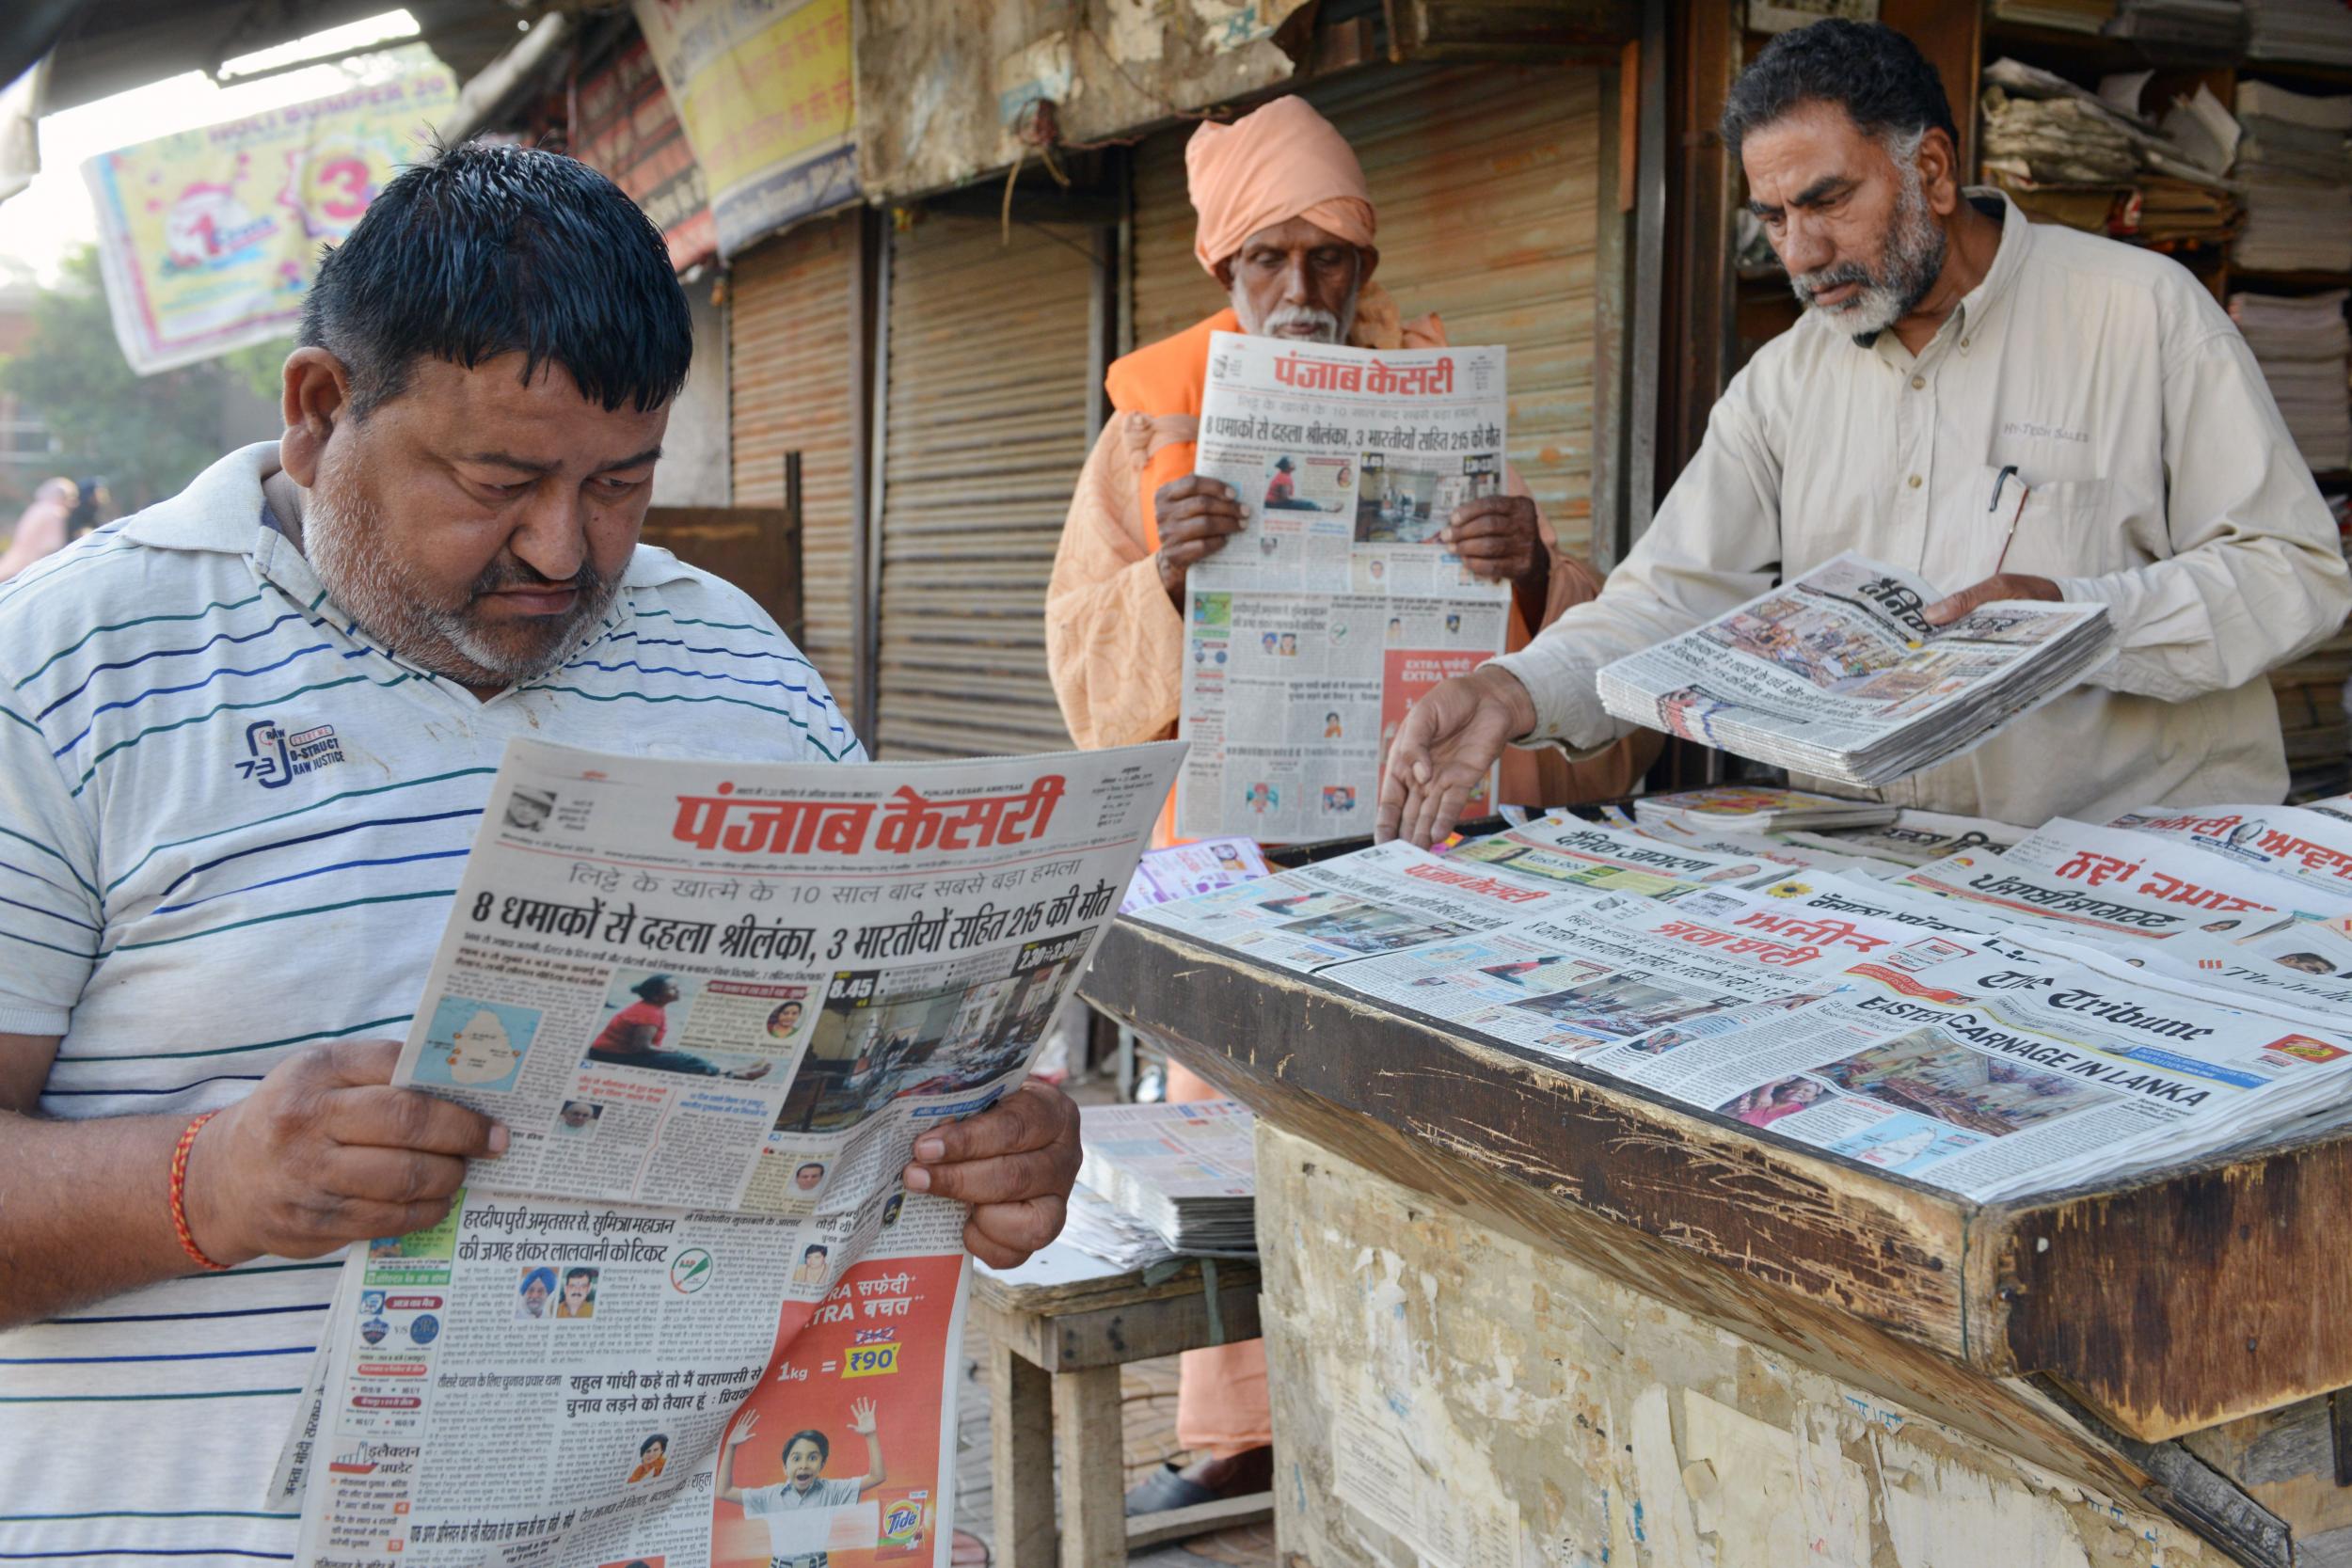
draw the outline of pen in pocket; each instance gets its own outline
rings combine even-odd
[[[2019,476],[2017,465],[2007,465],[1999,470],[1988,509],[1989,514],[1996,514],[2006,485],[2015,476],[2020,493],[1991,575],[1995,577],[2001,573],[2008,550],[2013,541],[2024,507],[2030,494],[2030,485]]]

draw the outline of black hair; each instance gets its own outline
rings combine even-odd
[[[830,1255],[829,1247],[822,1243],[812,1243],[804,1249],[803,1261],[811,1255],[823,1255],[829,1259]]]
[[[1958,146],[1958,133],[1946,91],[1935,69],[1904,35],[1886,25],[1830,18],[1776,36],[1741,72],[1730,89],[1720,121],[1720,133],[1733,159],[1739,159],[1744,136],[1813,102],[1843,107],[1860,130],[1873,136],[1891,132],[1906,136],[1940,128]]]
[[[806,1429],[794,1433],[784,1446],[781,1453],[787,1456],[794,1447],[804,1440],[815,1446],[819,1455],[820,1466],[830,1459],[830,1443],[824,1433],[814,1429]]]
[[[601,173],[571,157],[541,150],[469,141],[406,167],[383,187],[343,243],[326,251],[306,300],[298,342],[335,354],[350,375],[350,411],[357,420],[405,389],[417,358],[427,356],[469,368],[520,351],[526,383],[545,362],[564,367],[586,397],[613,411],[626,403],[645,413],[671,399],[684,385],[692,353],[689,310],[660,232],[631,199]]]
[[[649,1436],[641,1444],[640,1452],[641,1459],[644,1457],[652,1448],[659,1444],[666,1449],[668,1439],[665,1433],[656,1433]]]
[[[564,1275],[565,1282],[578,1277],[586,1277],[593,1287],[596,1280],[597,1271],[592,1267],[581,1265],[569,1268]]]
[[[630,989],[641,999],[650,1003],[663,990],[674,987],[673,977],[666,974],[653,974]]]

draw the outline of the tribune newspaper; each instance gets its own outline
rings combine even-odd
[[[1182,745],[920,766],[737,765],[621,757],[517,741],[503,763],[395,1079],[497,1116],[513,1134],[506,1156],[476,1164],[458,1208],[436,1229],[356,1248],[345,1266],[303,1428],[289,1441],[277,1490],[302,1516],[302,1560],[339,1568],[548,1564],[824,1566],[832,1553],[918,1565],[947,1562],[964,1266],[961,1207],[900,1187],[899,1174],[924,1130],[983,1109],[1021,1082],[1050,1021],[1116,911],[1181,757]]]
[[[1264,842],[1296,842],[1361,833],[1370,821],[1384,752],[1408,706],[1429,689],[1502,651],[1508,627],[1509,587],[1476,578],[1438,538],[1459,504],[1503,492],[1506,353],[1500,346],[1385,352],[1218,332],[1212,340],[1195,471],[1232,486],[1246,513],[1246,528],[1188,573],[1182,732],[1193,745],[1179,784],[1177,831],[1188,838],[1240,832]]]

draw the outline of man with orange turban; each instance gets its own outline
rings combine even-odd
[[[1407,322],[1376,282],[1375,214],[1358,158],[1339,131],[1300,98],[1281,98],[1228,125],[1202,123],[1185,147],[1190,196],[1199,217],[1194,251],[1230,303],[1191,328],[1120,358],[1105,381],[1114,410],[1079,477],[1046,600],[1049,669],[1071,733],[1081,747],[1116,746],[1174,735],[1180,709],[1185,573],[1243,527],[1244,505],[1229,486],[1192,472],[1212,333],[1222,330],[1389,350],[1444,346],[1443,329],[1434,314]],[[1186,1354],[1179,1386],[1178,1441],[1209,1456],[1183,1472],[1170,1467],[1130,1494],[1129,1512],[1150,1512],[1263,1488],[1271,1475],[1263,1350],[1257,1341]],[[1599,590],[1598,578],[1561,550],[1517,472],[1507,470],[1505,492],[1458,506],[1438,537],[1479,576],[1512,587],[1510,648]],[[1545,806],[1625,793],[1656,753],[1656,736],[1640,736],[1573,768],[1552,753],[1516,752],[1503,759],[1502,800]],[[1170,1063],[1169,1098],[1197,1099],[1215,1093],[1201,1079]],[[1172,805],[1155,841],[1172,837]]]

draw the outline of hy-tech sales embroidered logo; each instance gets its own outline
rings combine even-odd
[[[281,788],[294,778],[346,760],[333,726],[326,723],[289,734],[273,719],[249,723],[245,732],[246,757],[236,764],[240,775],[266,788]]]

